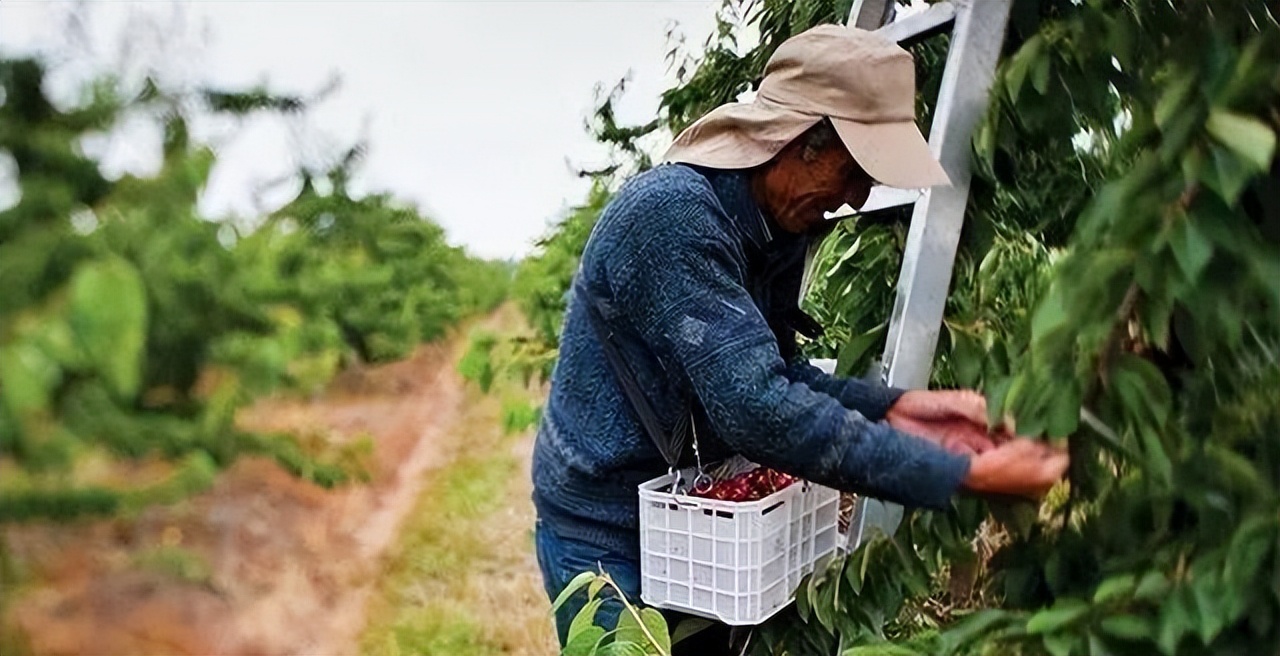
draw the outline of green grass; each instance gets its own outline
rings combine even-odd
[[[506,492],[506,484],[517,471],[516,459],[506,453],[481,459],[465,460],[451,467],[442,484],[441,509],[442,514],[457,519],[471,519],[491,513],[500,506]]]
[[[474,380],[466,388],[460,416],[445,438],[455,448],[452,461],[429,474],[415,506],[381,575],[368,608],[368,622],[361,638],[361,652],[374,656],[432,655],[451,656],[487,656],[501,652],[518,656],[555,653],[555,641],[549,608],[532,560],[530,488],[523,440],[531,439],[525,430],[536,417],[533,391],[501,377],[489,381]],[[474,338],[470,347],[458,345],[456,358],[464,360],[475,351]],[[483,381],[491,384],[486,394],[478,388]]]
[[[29,573],[16,562],[10,554],[5,540],[0,535],[0,654],[7,656],[28,656],[34,653],[26,636],[9,620],[11,607],[20,594],[21,588],[29,579]]]
[[[437,471],[426,485],[379,586],[379,597],[370,608],[370,623],[362,638],[362,651],[375,656],[401,656],[407,654],[462,656],[486,656],[502,650],[488,638],[487,625],[499,620],[493,611],[473,604],[470,574],[489,565],[494,547],[487,542],[484,530],[491,517],[510,502],[512,481],[525,474],[510,448],[512,439],[501,430],[497,399],[469,392],[467,398],[477,406],[456,426],[463,444],[456,461]]]
[[[397,563],[403,567],[402,576],[419,580],[429,577],[454,577],[482,553],[485,545],[471,528],[474,523],[501,507],[509,479],[518,473],[515,458],[503,455],[479,459],[467,458],[442,471],[440,480],[433,483],[419,504],[420,515],[415,520],[404,546],[404,553],[410,556],[407,563]]]
[[[452,654],[460,656],[491,654],[493,650],[482,637],[481,627],[466,608],[454,608],[446,602],[408,612],[396,625],[391,635],[393,639],[386,645],[389,654]]]
[[[134,563],[142,569],[157,572],[176,579],[197,584],[209,584],[212,576],[212,568],[202,555],[178,546],[161,545],[143,551],[134,556]]]
[[[461,656],[482,656],[495,653],[498,648],[485,638],[484,623],[495,620],[461,602],[468,572],[484,559],[488,545],[475,529],[489,515],[501,508],[507,496],[508,482],[520,473],[517,460],[504,452],[486,457],[466,456],[438,473],[438,478],[430,483],[420,499],[417,513],[403,536],[400,548],[384,578],[383,589],[391,592],[385,597],[393,605],[388,623],[379,622],[376,615],[364,638],[364,652],[380,656],[415,654]]]

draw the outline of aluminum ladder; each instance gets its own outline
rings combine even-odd
[[[948,31],[952,35],[929,135],[929,148],[949,175],[953,185],[916,192],[892,192],[863,208],[863,212],[914,204],[882,361],[881,382],[898,388],[926,389],[938,339],[971,182],[971,141],[975,128],[985,112],[1013,0],[948,0],[895,20],[895,0],[854,0],[847,25],[877,32],[905,46]],[[846,547],[850,552],[874,529],[891,535],[902,519],[903,509],[900,505],[863,498],[848,530]]]

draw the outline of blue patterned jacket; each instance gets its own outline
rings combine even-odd
[[[606,319],[638,381],[665,427],[672,428],[692,397],[703,462],[738,453],[751,460],[824,485],[913,506],[944,507],[968,472],[968,461],[919,438],[896,431],[881,421],[901,391],[828,375],[798,358],[796,351],[797,300],[809,238],[784,232],[753,202],[746,173],[667,164],[641,174],[624,185],[603,212],[584,251],[577,281],[611,309]],[[641,426],[608,365],[581,298],[569,298],[560,350],[533,455],[534,501],[543,524],[561,536],[586,541],[630,557],[638,557],[638,484],[665,473],[669,468]]]

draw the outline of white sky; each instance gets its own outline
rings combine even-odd
[[[87,3],[92,59],[105,66],[118,61],[121,27],[139,15],[161,17],[168,41],[177,33],[188,33],[176,57],[171,51],[158,64],[172,76],[235,85],[269,82],[278,91],[309,94],[337,73],[342,87],[311,114],[309,125],[343,145],[367,135],[371,150],[361,173],[361,188],[387,191],[419,205],[446,228],[450,239],[485,257],[521,256],[554,218],[584,197],[588,183],[574,176],[569,165],[600,163],[605,152],[582,130],[596,83],[610,86],[629,71],[634,75],[620,112],[622,119],[640,121],[653,117],[659,93],[669,84],[664,58],[668,23],[675,19],[691,43],[701,43],[712,27],[717,0],[622,1],[582,0],[571,2],[511,1],[194,1],[182,2],[186,25],[173,24],[174,2],[100,1]],[[202,206],[211,215],[254,214],[254,185],[293,171],[297,126],[277,119],[250,121],[232,142],[224,144]],[[54,1],[0,0],[0,50],[10,54],[65,44],[68,3]],[[144,169],[159,143],[140,134],[113,143],[121,168]],[[281,188],[267,203],[289,193]]]

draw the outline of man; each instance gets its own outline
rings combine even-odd
[[[845,204],[860,208],[876,183],[910,189],[949,183],[914,123],[914,67],[909,53],[873,33],[837,26],[820,26],[786,41],[771,58],[754,102],[721,106],[679,135],[662,165],[627,182],[603,212],[583,255],[563,330],[561,350],[534,453],[537,552],[548,594],[554,597],[575,574],[603,567],[631,600],[639,602],[638,485],[669,470],[643,425],[597,335],[609,335],[664,431],[674,431],[691,412],[701,458],[708,463],[732,454],[825,485],[917,507],[943,508],[958,491],[1039,497],[1063,476],[1067,455],[1001,432],[989,438],[984,399],[972,391],[902,391],[829,376],[798,359],[795,334],[810,329],[797,304],[806,250],[830,228],[824,214]],[[561,642],[580,602],[556,614]],[[611,626],[621,606],[615,602],[602,607],[596,622]],[[725,650],[726,630],[704,634],[719,642],[703,652]]]

